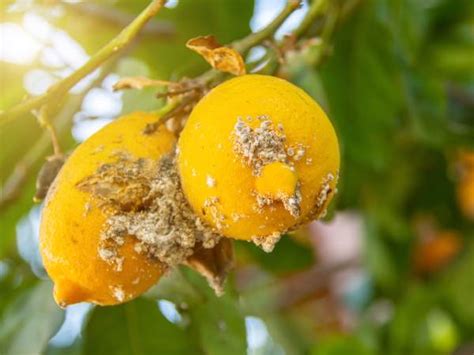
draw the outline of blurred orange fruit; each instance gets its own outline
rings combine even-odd
[[[430,220],[425,220],[418,223],[419,240],[415,248],[414,257],[415,270],[422,273],[429,273],[438,271],[452,261],[462,248],[462,240],[460,235],[458,232],[449,230],[437,230]]]

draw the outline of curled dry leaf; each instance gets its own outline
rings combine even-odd
[[[36,192],[34,196],[34,201],[38,202],[42,200],[46,197],[48,191],[56,176],[59,172],[61,168],[66,160],[66,156],[62,154],[58,154],[47,157],[46,161],[41,168],[38,174],[36,182]]]
[[[234,258],[233,245],[231,240],[227,238],[222,238],[215,247],[209,249],[199,246],[195,249],[194,254],[187,259],[185,264],[199,273],[207,279],[209,285],[215,292],[219,296],[223,294],[223,286],[228,273],[234,265]]]
[[[242,75],[246,73],[245,66],[243,59],[239,52],[234,49],[220,45],[217,41],[214,36],[201,36],[189,40],[185,45],[199,54],[214,68],[223,72],[227,72],[236,75]]]
[[[159,80],[154,80],[146,77],[138,76],[136,77],[126,77],[121,79],[113,85],[114,92],[115,91],[126,89],[142,89],[147,87],[151,87],[170,86],[175,84],[169,81]]]

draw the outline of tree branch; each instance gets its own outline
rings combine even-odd
[[[52,86],[42,95],[30,99],[15,106],[6,112],[0,114],[0,126],[22,114],[38,108],[47,103],[56,102],[61,102],[61,98],[74,86],[83,78],[98,68],[105,62],[113,56],[125,48],[137,35],[143,27],[162,7],[166,0],[153,0],[135,19],[112,40],[103,47],[88,60],[85,64],[70,75]]]
[[[263,29],[257,32],[253,33],[246,37],[240,40],[233,42],[231,46],[242,54],[245,54],[249,49],[262,42],[266,39],[273,35],[293,11],[295,11],[301,4],[301,0],[288,0],[286,6],[276,18],[268,25]]]
[[[100,20],[122,28],[128,25],[133,19],[132,15],[122,11],[110,7],[92,3],[80,2],[82,3],[71,3],[62,1],[60,4],[72,13],[87,17],[99,18]],[[150,20],[141,30],[140,34],[163,38],[170,38],[176,34],[175,27],[173,23],[165,21]]]

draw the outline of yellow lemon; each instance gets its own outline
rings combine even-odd
[[[137,209],[148,191],[143,191],[139,184],[132,185],[124,179],[123,172],[117,171],[112,180],[103,181],[96,185],[98,191],[91,191],[94,185],[88,187],[87,183],[91,176],[97,175],[97,171],[105,170],[121,156],[133,157],[140,164],[145,165],[149,162],[154,162],[172,150],[175,144],[175,137],[162,126],[153,132],[145,134],[144,130],[147,124],[158,120],[154,114],[134,113],[118,119],[95,134],[79,146],[67,160],[55,180],[48,194],[42,213],[40,232],[40,248],[45,268],[55,284],[54,291],[55,300],[61,306],[84,301],[105,305],[117,304],[134,298],[156,283],[162,273],[162,266],[159,261],[150,258],[139,251],[136,247],[137,240],[132,236],[128,235],[121,239],[120,247],[115,250],[106,248],[107,238],[103,236],[108,218],[115,213],[117,208],[110,201],[119,204],[121,209]],[[106,193],[113,194],[117,189],[122,193],[121,198],[115,201],[113,195],[106,204],[99,196]],[[138,171],[134,179],[141,179],[140,171]]]
[[[182,187],[189,203],[197,214],[225,236],[244,240],[264,238],[285,232],[300,224],[321,216],[335,193],[340,161],[338,142],[333,126],[319,105],[302,90],[287,81],[275,77],[258,75],[245,75],[228,81],[211,90],[194,108],[180,136],[178,144],[178,166]]]

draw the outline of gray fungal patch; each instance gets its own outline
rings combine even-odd
[[[118,273],[123,269],[123,258],[120,254],[120,248],[129,238],[133,238],[134,250],[138,253],[159,261],[166,266],[172,266],[182,263],[192,254],[196,245],[201,245],[206,248],[212,248],[221,237],[194,214],[182,191],[173,153],[168,155],[157,161],[134,158],[126,154],[118,154],[116,162],[101,165],[95,174],[81,181],[77,186],[81,190],[89,192],[99,200],[101,208],[107,211],[108,216],[101,235],[98,254],[101,259],[113,266]]]
[[[281,234],[279,233],[273,233],[272,235],[260,237],[261,236],[255,236],[251,239],[254,244],[258,246],[263,250],[268,253],[272,252],[274,248],[277,243],[281,238]]]
[[[258,117],[259,127],[253,128],[243,119],[239,117],[234,127],[233,135],[234,139],[234,150],[242,159],[243,163],[251,167],[253,176],[259,176],[264,166],[274,162],[280,162],[292,166],[293,162],[302,159],[306,151],[305,147],[301,144],[286,148],[286,136],[282,124],[274,125],[268,116],[264,115]],[[283,202],[283,206],[293,217],[298,218],[301,212],[300,206],[302,197],[299,184],[293,196],[280,196],[275,199],[256,194],[257,211],[261,213],[264,206],[271,206],[277,200]],[[246,121],[251,121],[252,117],[248,117]]]
[[[285,149],[286,136],[281,125],[275,128],[273,123],[266,115],[259,117],[260,126],[254,129],[241,118],[238,118],[234,130],[234,150],[242,159],[244,163],[252,168],[252,174],[259,177],[262,167],[270,163],[278,161],[287,163],[287,155]]]

